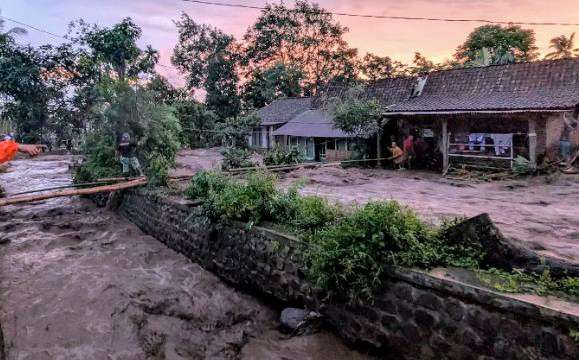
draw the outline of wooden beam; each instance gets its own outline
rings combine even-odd
[[[534,169],[536,168],[537,164],[536,150],[537,144],[536,122],[536,118],[529,118],[528,123],[528,127],[529,149],[529,156],[530,166]]]
[[[118,183],[113,185],[102,186],[84,189],[67,190],[37,195],[23,196],[12,197],[0,199],[0,207],[10,205],[34,202],[53,198],[74,196],[81,195],[90,195],[99,193],[116,191],[141,186],[147,184],[147,178],[141,178],[139,179],[122,183]]]
[[[443,173],[445,173],[448,171],[449,163],[449,158],[448,147],[449,143],[448,128],[448,121],[447,119],[443,119],[442,124],[442,132],[443,154]]]

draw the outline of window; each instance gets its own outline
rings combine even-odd
[[[252,143],[253,147],[261,147],[262,141],[261,128],[254,128],[252,134]]]
[[[338,139],[336,142],[336,146],[338,151],[346,151],[347,149],[347,140],[345,139]]]

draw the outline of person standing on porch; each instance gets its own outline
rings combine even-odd
[[[579,112],[579,105],[577,105],[573,115],[573,119],[569,120],[564,112],[563,117],[563,126],[560,139],[560,152],[564,162],[568,165],[571,158],[571,136],[572,132],[576,131],[578,124],[576,119]]]
[[[413,135],[408,134],[403,143],[404,158],[408,169],[411,169],[412,161],[413,160],[415,156],[414,139]]]
[[[391,146],[388,150],[392,153],[391,154],[393,169],[402,169],[402,164],[404,161],[404,153],[402,149],[397,145],[395,141],[392,141]]]

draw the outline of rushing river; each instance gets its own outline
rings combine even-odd
[[[343,359],[352,360],[369,358],[347,348],[334,334],[324,332],[313,335],[291,338],[278,332],[278,313],[254,297],[239,292],[222,282],[215,276],[143,233],[131,223],[111,212],[96,208],[89,200],[74,198],[54,199],[31,204],[0,208],[0,319],[8,359],[96,359],[300,359]],[[28,190],[70,184],[69,164],[73,161],[70,156],[45,156],[34,160],[18,160],[11,163],[6,173],[0,174],[0,180],[9,194]]]

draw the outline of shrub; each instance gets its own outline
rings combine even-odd
[[[185,193],[188,198],[196,200],[205,199],[209,196],[210,192],[220,192],[232,179],[224,175],[213,172],[204,171],[200,171],[192,178],[191,185],[187,188]]]
[[[311,232],[324,227],[334,222],[340,217],[342,216],[341,211],[336,205],[332,205],[324,198],[313,196],[296,196],[289,205],[293,212],[292,216],[284,219],[289,219],[288,225],[299,231]]]
[[[282,165],[286,165],[299,164],[305,162],[305,157],[303,153],[296,147],[285,148],[281,147],[276,147],[268,151],[264,156],[264,161],[265,165],[269,166]]]
[[[526,175],[533,173],[534,169],[533,169],[529,160],[519,155],[514,159],[513,166],[513,172],[517,175],[521,176]]]
[[[478,268],[485,254],[485,251],[480,244],[471,246],[460,243],[452,243],[449,238],[449,232],[453,227],[466,220],[465,218],[459,217],[451,219],[444,219],[437,231],[433,244],[434,248],[437,249],[440,263],[451,266],[467,268]]]
[[[221,152],[223,158],[222,169],[227,170],[239,168],[252,167],[254,164],[250,161],[251,151],[247,149],[230,147],[225,147]]]
[[[129,132],[138,143],[137,155],[141,161],[144,170],[152,184],[164,184],[169,170],[173,164],[175,156],[180,146],[179,138],[181,129],[173,107],[166,105],[154,103],[147,92],[139,88],[136,93],[128,83],[111,79],[103,79],[98,87],[102,102],[95,106],[94,111],[95,122],[83,140],[81,151],[86,157],[86,162],[79,167],[75,175],[75,181],[80,182],[89,181],[102,177],[108,177],[120,174],[120,163],[115,159],[116,141],[122,132]]]
[[[81,152],[86,155],[86,159],[76,170],[74,176],[74,181],[78,183],[90,182],[99,178],[112,177],[120,174],[120,168],[115,157],[115,152],[116,146],[114,137],[109,137],[100,133],[94,133],[85,137],[84,141],[81,145]]]
[[[270,216],[277,193],[275,186],[276,179],[274,175],[263,173],[254,173],[249,176],[246,183],[241,183],[228,176],[213,173],[201,172],[196,175],[186,193],[189,198],[200,199],[204,201],[204,208],[209,216],[216,219],[226,219],[246,221],[253,223],[258,223],[264,219],[270,218]]]
[[[431,231],[411,211],[395,202],[377,202],[368,204],[341,219],[338,223],[320,230],[311,236],[303,255],[314,283],[332,294],[348,294],[351,301],[372,297],[372,292],[381,285],[384,269],[387,264],[397,264],[409,266],[430,264],[436,259],[428,250],[428,246],[424,246],[432,236]]]

